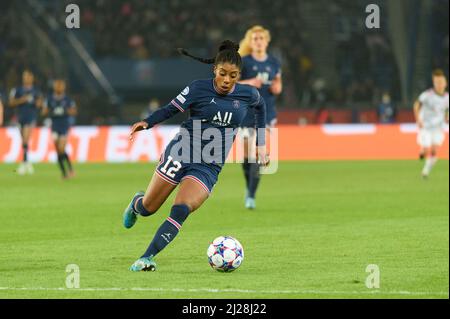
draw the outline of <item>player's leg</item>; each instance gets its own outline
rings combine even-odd
[[[442,146],[445,140],[445,137],[444,130],[439,128],[433,132],[432,143],[431,155],[432,159],[432,165],[433,167],[436,163],[438,159],[437,155],[437,151],[440,146]]]
[[[62,128],[59,141],[59,150],[60,150],[63,162],[67,165],[68,171],[68,176],[73,178],[74,174],[73,166],[69,157],[66,151],[66,147],[68,140],[68,136],[69,126]]]
[[[421,147],[419,151],[419,158],[420,160],[424,160],[425,158],[425,151],[423,147]]]
[[[136,193],[135,194],[123,214],[123,223],[125,228],[131,228],[135,223],[138,215],[144,216],[144,217],[152,215],[156,212],[179,183],[180,182],[183,169],[181,162],[177,161],[170,155],[172,144],[172,141],[161,156],[159,163],[145,193],[141,191]]]
[[[161,251],[170,243],[171,243],[178,234],[184,222],[190,214],[202,205],[204,201],[208,198],[209,194],[208,188],[199,181],[194,178],[186,178],[181,181],[180,186],[169,216],[158,229],[151,242],[144,254],[131,266],[130,270],[137,271],[156,270],[156,264],[153,259]]]
[[[157,212],[157,211],[170,195],[177,185],[173,183],[170,183],[155,172],[147,188],[146,192],[137,192],[133,197],[126,209],[123,215],[123,223],[125,228],[131,228],[135,223],[138,215],[145,217],[152,215]]]
[[[437,150],[440,144],[439,145],[433,144],[430,150],[431,167],[432,168],[436,163],[438,159],[437,158]]]
[[[33,126],[28,123],[22,123],[20,127],[20,132],[22,140],[22,143],[23,157],[21,165],[19,166],[18,173],[22,175],[28,172],[28,173],[32,174],[33,172],[33,168],[31,164],[28,160],[28,152],[29,142],[31,135],[32,131],[32,127]]]
[[[246,199],[245,205],[247,209],[252,209],[256,208],[256,204],[255,200],[256,196],[256,192],[259,185],[260,179],[260,166],[256,159],[256,129],[252,129],[250,134],[248,147],[249,157],[249,178],[248,195]]]
[[[431,172],[432,168],[436,164],[437,160],[437,148],[442,144],[444,140],[444,136],[443,131],[439,129],[435,129],[428,132],[429,141],[427,141],[429,146],[426,151],[426,159],[424,167],[422,171],[422,177],[427,178]]]
[[[136,220],[138,214],[144,216],[149,216],[155,213],[165,201],[174,189],[175,189],[176,185],[171,184],[155,172],[145,194],[141,192],[136,193],[134,197],[124,213],[124,226],[128,228],[132,227]],[[144,255],[133,263],[130,268],[131,271],[152,271],[156,270],[156,264],[151,255],[146,255],[147,251]]]
[[[428,170],[428,174],[430,174],[434,166],[437,162],[438,158],[437,157],[437,150],[442,144],[444,140],[444,135],[442,131],[440,130],[436,130],[432,132],[432,144],[429,151],[429,157],[426,159],[429,161],[428,166],[429,166]]]
[[[63,178],[67,178],[67,173],[64,164],[64,159],[63,154],[65,149],[65,145],[63,141],[63,137],[58,134],[58,132],[54,131],[52,135],[54,140],[55,149],[57,153],[57,159],[58,165],[61,171],[62,175]]]
[[[430,162],[428,159],[428,154],[430,153],[431,141],[431,135],[429,131],[423,128],[421,130],[420,128],[417,137],[417,142],[419,145],[425,159],[425,162],[421,172],[421,174],[423,178],[427,178],[429,173]]]
[[[430,172],[431,168],[431,161],[430,157],[431,151],[431,147],[423,147],[423,152],[425,160],[425,163],[422,169],[421,176],[425,179],[427,178]]]
[[[156,265],[152,259],[171,242],[172,242],[179,232],[181,227],[188,216],[202,205],[208,197],[213,187],[217,180],[219,173],[214,169],[202,166],[191,165],[183,174],[182,180],[169,216],[159,228],[143,256],[130,268],[134,271],[146,270],[141,267],[143,262],[149,264],[154,270]]]
[[[249,144],[249,128],[241,128],[240,133],[242,143],[243,147],[243,160],[242,167],[245,179],[246,185],[246,193],[245,197],[247,198],[248,196],[249,180],[249,173],[250,169],[249,160],[249,154],[248,150]]]

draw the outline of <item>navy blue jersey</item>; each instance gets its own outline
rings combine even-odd
[[[24,96],[29,96],[28,101],[24,103],[17,106],[17,114],[20,122],[27,122],[30,120],[36,120],[38,112],[37,111],[37,106],[36,104],[38,99],[42,96],[40,91],[34,86],[27,88],[21,86],[12,89],[10,93],[10,98],[20,98]]]
[[[48,108],[48,115],[52,120],[52,129],[54,132],[58,132],[64,136],[67,132],[71,124],[71,117],[68,112],[71,108],[77,107],[74,101],[66,95],[58,96],[51,94],[44,102],[44,108]]]
[[[275,101],[276,97],[270,91],[270,86],[277,75],[281,73],[280,63],[271,55],[267,56],[266,60],[260,61],[254,59],[252,55],[247,55],[242,58],[243,66],[241,73],[241,80],[245,80],[257,77],[261,79],[263,84],[258,90],[260,94],[264,99],[266,104],[266,123],[270,124],[276,117]],[[253,112],[249,112],[241,125],[247,127],[255,127]]]
[[[49,109],[49,116],[52,120],[57,119],[66,119],[70,117],[68,110],[76,106],[74,101],[66,95],[59,96],[51,95],[44,101],[44,107]]]
[[[190,111],[190,117],[182,123],[180,133],[173,139],[179,141],[185,139],[189,144],[181,142],[180,146],[190,149],[189,160],[183,155],[184,159],[196,162],[211,164],[219,167],[223,165],[237,133],[237,129],[246,115],[249,109],[255,109],[254,115],[256,119],[257,127],[265,128],[265,103],[257,89],[251,86],[237,83],[232,91],[225,95],[219,93],[215,87],[213,79],[195,80],[166,106],[154,112],[145,120],[150,128],[179,112]],[[214,154],[214,160],[208,163],[203,160],[204,152],[214,152],[217,145],[211,145],[211,140],[221,140],[220,154]],[[258,145],[265,145],[264,129],[259,132],[257,141]],[[219,131],[221,136],[216,135]],[[211,128],[218,130],[207,130]]]

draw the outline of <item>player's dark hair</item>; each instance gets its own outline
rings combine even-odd
[[[441,76],[445,76],[445,74],[443,70],[441,69],[435,69],[432,74],[432,75],[437,77]]]
[[[178,48],[177,51],[181,54],[192,58],[202,63],[218,65],[219,64],[228,63],[236,65],[240,70],[242,67],[242,60],[240,54],[238,53],[239,45],[229,40],[225,40],[219,45],[218,52],[214,58],[203,58],[195,56],[189,53],[186,49],[182,48]]]

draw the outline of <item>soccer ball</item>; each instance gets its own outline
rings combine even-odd
[[[234,238],[230,236],[220,236],[213,241],[209,246],[207,250],[208,261],[212,268],[218,271],[223,272],[231,272],[237,269],[241,265],[244,258],[244,251],[242,246],[239,241]]]

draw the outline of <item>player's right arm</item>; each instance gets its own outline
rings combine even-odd
[[[264,100],[256,89],[252,89],[252,93],[250,105],[255,108],[255,119],[257,131],[256,132],[256,138],[257,158],[259,163],[263,166],[267,166],[270,162],[269,157],[266,150],[266,138],[265,134],[266,128],[266,105]]]
[[[416,122],[419,128],[419,129],[423,128],[423,120],[420,116],[420,111],[422,107],[422,106],[426,99],[428,95],[428,91],[426,91],[422,93],[415,102],[413,107],[414,111],[414,114]]]
[[[49,112],[48,105],[48,99],[45,99],[42,105],[41,114],[43,116],[47,116]]]
[[[172,117],[180,112],[185,112],[194,101],[195,91],[196,82],[194,81],[188,86],[175,98],[168,104],[164,106],[153,112],[150,116],[145,119],[134,124],[131,129],[130,136],[130,140],[134,140],[134,134],[140,131],[152,128],[154,126]]]
[[[70,116],[76,116],[78,113],[78,109],[76,104],[75,101],[71,100],[70,105],[67,111],[67,114]]]
[[[4,109],[2,101],[0,99],[0,126],[4,125],[3,124],[4,113]]]
[[[422,103],[418,100],[416,100],[413,107],[414,111],[415,120],[419,128],[422,128],[423,126],[422,120],[420,118],[420,110],[422,106]]]
[[[12,89],[10,93],[8,104],[11,107],[15,107],[25,103],[29,100],[29,95],[25,95],[21,97],[18,98],[17,95],[16,89]]]
[[[247,84],[253,86],[257,88],[261,88],[261,87],[263,83],[261,79],[256,77],[253,78],[244,80],[241,80],[237,83],[243,84]]]

